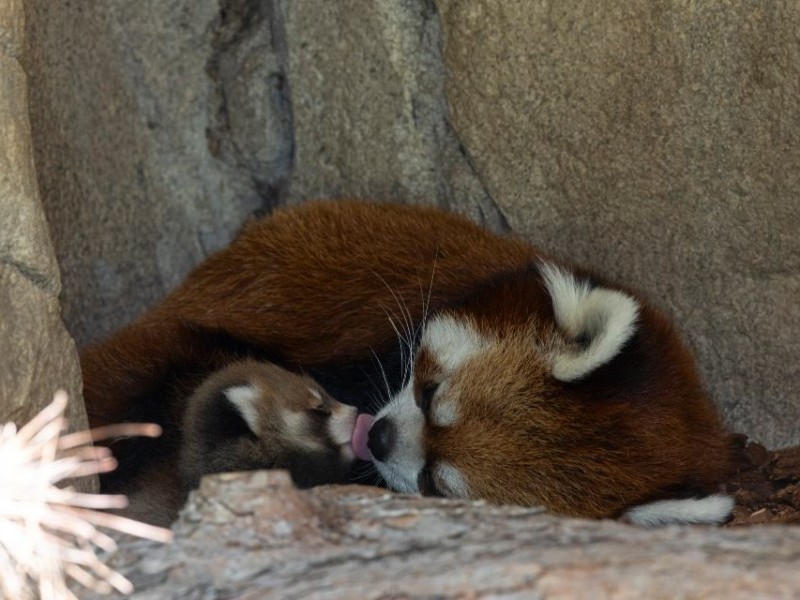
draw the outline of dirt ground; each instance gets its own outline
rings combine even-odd
[[[800,524],[800,446],[770,451],[760,444],[749,440],[746,435],[736,434],[732,436],[736,451],[737,471],[725,485],[726,492],[734,494],[736,501],[733,516],[726,526],[731,527],[758,524]]]

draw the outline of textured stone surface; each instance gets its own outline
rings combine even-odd
[[[286,37],[287,71],[294,122],[295,162],[289,188],[289,199],[296,202],[311,197],[363,197],[440,205],[462,212],[496,230],[504,229],[504,222],[475,175],[464,152],[450,127],[444,95],[444,72],[439,45],[441,37],[440,24],[433,4],[428,1],[407,2],[352,0],[325,3],[285,0],[280,2]]]
[[[793,598],[800,587],[800,529],[788,527],[732,529],[675,527],[646,530],[611,521],[589,521],[557,518],[528,509],[395,495],[371,488],[326,486],[309,491],[297,491],[282,471],[206,477],[173,528],[176,540],[168,548],[140,542],[127,543],[109,562],[129,577],[137,588],[132,599],[181,598],[544,598]]]
[[[800,103],[799,7],[795,3],[737,0],[728,3],[539,1],[361,0],[322,3],[305,0],[108,1],[95,5],[32,0],[26,3],[36,160],[57,253],[64,273],[66,323],[82,344],[123,324],[176,284],[187,269],[230,238],[247,214],[310,196],[364,196],[453,207],[496,229],[510,228],[554,252],[585,263],[640,288],[672,314],[698,356],[703,374],[731,426],[773,447],[798,442],[800,374],[796,340],[800,331]]]
[[[50,242],[47,225],[39,198],[31,147],[26,76],[19,61],[23,47],[24,21],[21,2],[0,1],[0,423],[13,421],[21,425],[52,400],[53,393],[59,388],[67,389],[72,399],[67,414],[74,427],[83,428],[87,418],[80,399],[80,376],[75,346],[63,326],[58,300],[60,285],[58,268]]]
[[[178,0],[137,2],[114,0],[93,5],[36,0],[26,3],[30,24],[28,62],[32,80],[32,117],[44,206],[50,220],[55,247],[63,272],[65,318],[80,345],[125,323],[177,284],[194,264],[229,241],[247,215],[269,202],[270,183],[284,177],[288,162],[273,158],[286,144],[286,128],[268,80],[273,64],[268,39],[249,46],[250,35],[258,29],[259,15],[234,10],[225,14],[225,7],[237,2]],[[264,76],[266,85],[242,90],[240,81]],[[229,100],[237,111],[231,116],[226,105]],[[244,127],[238,120],[249,119]]]
[[[442,16],[452,123],[490,194],[514,230],[561,255],[576,259],[643,289],[672,314],[697,353],[703,373],[731,424],[773,446],[798,441],[800,362],[797,357],[800,316],[800,93],[800,5],[791,2],[653,3],[645,0],[598,3],[574,0],[555,3],[436,0]]]

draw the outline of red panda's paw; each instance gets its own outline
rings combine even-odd
[[[673,499],[656,501],[636,506],[625,512],[624,519],[631,523],[644,526],[655,526],[675,524],[720,524],[726,521],[730,515],[734,505],[734,499],[730,496],[719,494],[714,494],[701,498]]]

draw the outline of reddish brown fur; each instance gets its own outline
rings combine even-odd
[[[472,323],[484,336],[501,342],[460,369],[458,381],[451,381],[447,398],[458,397],[460,417],[455,426],[443,428],[426,425],[427,460],[430,466],[440,460],[456,467],[466,478],[474,495],[501,504],[541,505],[556,513],[596,517],[619,515],[626,508],[655,498],[677,487],[699,493],[713,493],[729,468],[728,438],[699,381],[692,357],[666,318],[640,298],[640,329],[643,337],[623,360],[624,367],[632,371],[644,365],[646,385],[624,385],[625,374],[600,372],[581,384],[566,385],[549,376],[548,366],[531,341],[547,339],[551,332],[542,324],[552,317],[548,296],[538,281],[513,280],[492,286],[453,313],[460,319]],[[418,359],[415,384],[417,392],[441,377],[435,361],[423,352]],[[531,485],[518,484],[526,476]],[[508,426],[522,421],[524,427]]]
[[[413,322],[445,309],[472,321],[480,331],[504,340],[490,355],[474,364],[460,382],[462,418],[455,427],[435,431],[428,425],[428,450],[432,460],[443,456],[466,475],[477,496],[501,503],[542,504],[556,512],[588,516],[609,516],[678,487],[711,491],[727,468],[728,454],[723,430],[712,404],[703,392],[692,359],[663,315],[645,304],[640,315],[641,335],[631,353],[647,372],[602,369],[585,383],[565,384],[552,379],[527,336],[546,338],[553,330],[551,300],[530,267],[542,253],[520,240],[492,235],[463,218],[431,209],[343,201],[334,203],[309,203],[250,224],[230,247],[206,260],[177,290],[141,319],[83,354],[85,396],[92,426],[127,418],[132,403],[181,365],[191,363],[219,364],[227,355],[195,332],[194,327],[220,330],[278,358],[286,364],[306,368],[358,359],[391,346],[396,335],[387,315],[400,322],[399,297]],[[626,386],[627,377],[645,377]],[[426,358],[419,359],[422,374]]]
[[[489,277],[527,265],[539,255],[535,249],[521,241],[495,236],[463,218],[433,209],[351,202],[309,203],[293,210],[278,211],[267,219],[250,223],[230,247],[210,257],[158,306],[104,342],[90,348],[83,354],[84,394],[92,425],[121,421],[130,409],[129,398],[172,369],[174,364],[198,360],[219,363],[218,350],[197,343],[186,322],[221,330],[279,355],[286,363],[305,366],[363,356],[366,348],[380,348],[396,336],[386,315],[401,319],[396,297],[402,298],[407,311],[416,323],[422,318],[431,281],[430,311],[464,296]]]

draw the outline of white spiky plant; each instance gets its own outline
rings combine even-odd
[[[91,442],[116,436],[158,436],[161,428],[152,424],[122,424],[65,435],[67,423],[64,413],[68,400],[65,391],[57,391],[52,403],[19,430],[12,422],[0,426],[0,597],[12,600],[47,600],[78,599],[67,586],[69,578],[100,593],[110,593],[113,589],[128,595],[134,590],[131,583],[100,560],[96,550],[112,551],[116,546],[114,540],[98,528],[106,528],[162,542],[171,541],[171,531],[100,511],[126,507],[126,496],[82,493],[63,485],[66,480],[107,472],[116,468],[116,462],[107,448],[93,446]]]

